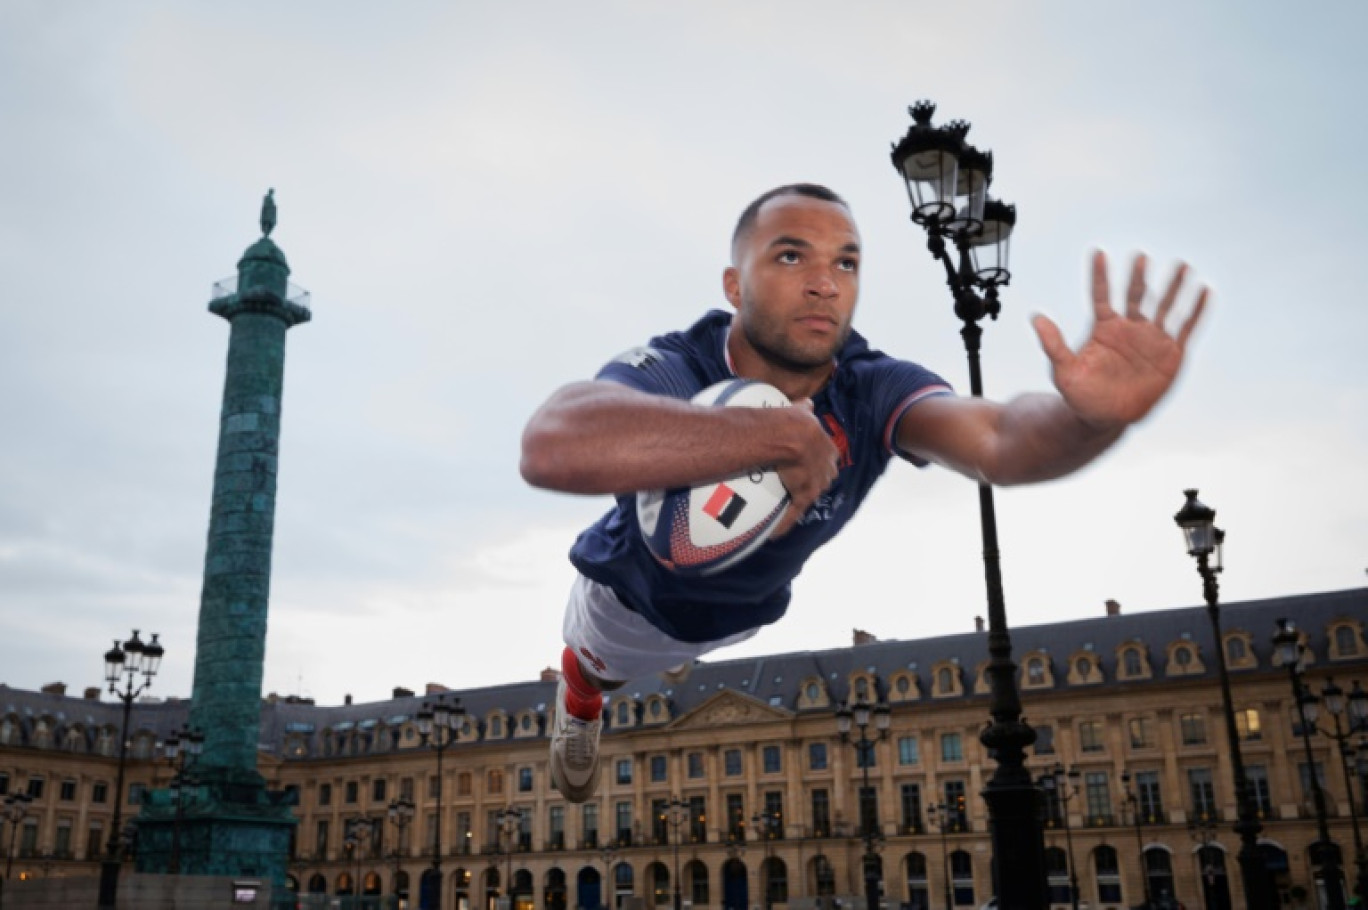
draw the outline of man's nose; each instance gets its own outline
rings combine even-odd
[[[838,290],[836,281],[827,271],[822,270],[809,276],[806,289],[808,294],[821,298],[825,298],[835,296]]]

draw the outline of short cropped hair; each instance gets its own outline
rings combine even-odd
[[[788,195],[803,196],[837,204],[849,209],[848,203],[839,195],[825,186],[809,183],[795,183],[774,188],[760,195],[745,208],[739,217],[732,236],[732,249],[734,254],[738,243],[754,226],[761,208],[766,202],[774,198]]]

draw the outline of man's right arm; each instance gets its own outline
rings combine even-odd
[[[557,391],[531,418],[522,437],[521,474],[533,486],[571,493],[600,494],[688,486],[733,475],[755,467],[777,467],[799,516],[836,477],[838,452],[806,405],[783,408],[710,407],[640,391],[612,381],[597,380],[570,384]]]

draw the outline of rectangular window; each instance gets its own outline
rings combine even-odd
[[[1092,753],[1104,751],[1105,743],[1104,744],[1103,724],[1099,721],[1084,721],[1079,723],[1079,738],[1081,751],[1085,753]]]
[[[1041,724],[1035,728],[1037,736],[1032,748],[1035,755],[1055,755],[1054,736],[1053,725]]]
[[[1235,719],[1238,736],[1243,741],[1257,741],[1262,739],[1261,726],[1259,710],[1252,708],[1235,711]]]
[[[618,784],[630,784],[632,781],[632,760],[629,758],[622,758],[617,760],[615,767],[616,769],[615,779]]]
[[[692,779],[700,779],[705,776],[704,763],[704,755],[700,752],[688,753],[686,760],[688,777]]]
[[[768,826],[760,833],[769,839],[784,839],[784,826],[783,795],[781,791],[768,791],[763,794],[764,813],[769,820],[761,823]]]
[[[809,762],[809,768],[812,770],[826,770],[828,766],[827,743],[815,742],[809,744],[808,752]]]
[[[1084,783],[1088,814],[1088,824],[1093,825],[1109,825],[1113,823],[1108,778],[1108,774],[1104,772],[1087,772],[1084,777]]]
[[[94,860],[100,857],[104,852],[103,835],[103,826],[99,823],[92,823],[88,829],[85,853],[86,860]]]
[[[781,769],[781,752],[779,746],[775,745],[766,745],[762,750],[763,772],[769,774],[780,773]]]
[[[1312,782],[1308,765],[1304,762],[1298,762],[1298,773],[1302,796],[1305,804],[1309,806],[1314,804],[1314,792],[1312,788]],[[1323,794],[1326,790],[1326,781],[1322,762],[1314,762],[1314,769],[1316,781]]]
[[[372,802],[383,802],[387,797],[387,780],[383,778],[379,778],[372,781]]]
[[[920,785],[916,783],[904,783],[900,788],[901,827],[902,833],[911,834],[917,834],[922,833],[922,812],[920,790]]]
[[[1201,745],[1207,742],[1205,719],[1203,714],[1195,712],[1181,714],[1179,721],[1182,745]]]
[[[332,785],[328,783],[321,783],[318,789],[318,802],[319,806],[330,806],[332,799]]]
[[[457,848],[464,854],[470,854],[473,850],[473,838],[472,815],[467,811],[457,812],[456,819],[456,828]],[[402,830],[401,849],[408,850],[408,828]]]
[[[867,741],[863,745],[856,743],[856,767],[861,769],[866,768],[873,768],[877,767],[877,753],[875,747],[877,741]]]
[[[1161,795],[1159,773],[1155,771],[1142,771],[1137,773],[1135,778],[1136,788],[1136,794],[1141,824],[1160,824],[1164,822],[1164,815]]]
[[[948,831],[962,832],[968,830],[966,790],[965,782],[961,780],[947,780],[944,784],[945,804],[948,808],[949,826]]]
[[[599,830],[598,803],[588,802],[581,806],[581,819],[583,847],[591,849],[599,846],[598,840]]]
[[[879,833],[877,788],[873,786],[861,786],[858,791],[859,797],[860,835]]]
[[[739,749],[729,749],[724,752],[724,774],[727,776],[738,776],[742,774],[742,757]]]
[[[1246,769],[1246,782],[1258,817],[1263,819],[1272,818],[1272,803],[1266,767],[1262,765],[1248,765]]]
[[[327,858],[327,852],[329,848],[329,820],[318,820],[316,823],[314,844],[316,858]]]
[[[26,793],[31,799],[36,801],[41,799],[44,791],[44,778],[40,777],[29,777],[27,781],[27,786]]]
[[[914,765],[919,763],[919,742],[917,736],[905,736],[898,739],[898,753],[900,765]]]
[[[549,829],[549,848],[553,850],[561,850],[565,848],[564,820],[564,806],[550,806],[548,823]]]
[[[665,845],[669,844],[669,812],[668,799],[654,799],[651,803],[652,844]]]
[[[630,801],[618,801],[615,806],[616,818],[616,840],[620,846],[626,846],[632,844],[632,805]]]
[[[689,838],[692,843],[705,843],[707,838],[706,821],[706,807],[705,796],[693,796],[688,799],[689,811]]]
[[[488,793],[495,794],[502,794],[504,787],[504,777],[502,769],[491,769],[487,773],[486,789]],[[435,784],[436,779],[434,776],[433,780]],[[431,795],[435,795],[435,786],[434,791]]]
[[[728,836],[732,839],[739,841],[744,840],[746,823],[744,807],[744,797],[740,794],[732,793],[726,795],[727,827]]]
[[[650,758],[649,767],[650,780],[653,782],[663,782],[667,780],[667,761],[665,756],[661,755],[657,755]]]
[[[101,781],[96,781],[92,787],[92,803],[97,804],[105,804],[108,798],[108,786],[107,782]]]
[[[145,798],[147,791],[146,784],[142,782],[134,782],[129,786],[128,793],[128,804],[136,806],[141,805]]]
[[[59,791],[59,799],[63,801],[74,801],[76,797],[77,783],[75,780],[62,780]]]
[[[0,795],[7,795],[9,792],[9,777],[8,773],[0,772]]]
[[[813,789],[811,793],[811,802],[813,829],[814,836],[819,838],[831,836],[830,805],[829,792],[825,789]]]
[[[1193,768],[1188,770],[1188,777],[1193,816],[1200,820],[1214,820],[1218,819],[1212,774],[1210,768]]]
[[[518,769],[518,788],[519,792],[531,792],[533,789],[533,769],[530,767],[522,767]]]
[[[413,801],[414,785],[414,781],[412,777],[405,777],[400,779],[400,798],[410,801]],[[463,775],[466,780],[466,790],[459,795],[470,795],[470,776],[468,772]],[[458,792],[460,791],[459,782],[460,778],[458,778]]]
[[[947,733],[941,735],[941,760],[946,761],[962,761],[964,757],[962,739],[960,733]]]
[[[354,804],[358,802],[359,790],[357,781],[348,781],[345,785],[345,794],[344,799],[347,804]]]
[[[54,850],[57,858],[71,858],[71,820],[63,819],[58,822],[55,833]]]
[[[1155,736],[1152,719],[1147,717],[1133,717],[1128,722],[1128,729],[1130,740],[1131,748],[1152,748],[1155,744]]]

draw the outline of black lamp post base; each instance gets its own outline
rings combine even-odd
[[[994,879],[999,910],[1044,910],[1048,907],[1044,840],[1043,833],[1043,797],[1041,792],[1028,778],[1024,782],[1009,783],[992,780],[981,793],[987,805],[993,854]]]

